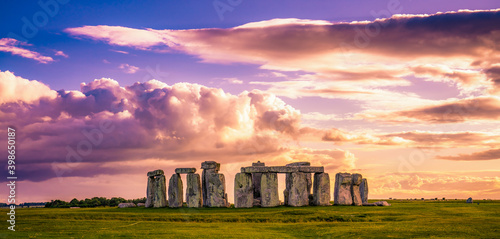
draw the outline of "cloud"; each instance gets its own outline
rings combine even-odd
[[[243,92],[238,95],[233,95],[216,88],[211,88],[196,84],[182,83],[170,85],[154,80],[122,87],[116,80],[104,78],[81,84],[79,91],[54,91],[42,83],[27,80],[8,72],[0,72],[2,79],[1,92],[7,93],[0,105],[0,132],[4,132],[8,125],[16,127],[18,131],[18,143],[23,149],[18,152],[18,157],[23,158],[19,163],[19,172],[25,180],[41,181],[56,177],[90,177],[103,174],[117,174],[126,171],[133,171],[134,166],[123,167],[124,163],[131,162],[135,165],[146,159],[157,160],[148,163],[149,170],[156,167],[154,162],[166,162],[170,165],[189,162],[196,165],[205,160],[215,160],[221,163],[251,162],[256,158],[267,158],[271,160],[275,157],[311,154],[314,160],[328,160],[332,168],[351,164],[353,156],[335,151],[293,150],[288,146],[295,144],[300,134],[300,112],[271,94],[256,90]],[[5,139],[0,139],[0,143],[6,143]],[[110,164],[117,167],[109,168]]]
[[[500,159],[500,149],[491,149],[489,150],[484,151],[468,154],[461,154],[454,156],[438,156],[435,158],[440,159],[448,160],[461,161],[469,161],[490,160],[496,160]]]
[[[14,75],[12,72],[8,71],[4,72],[0,71],[0,104],[13,103],[19,102],[28,103],[34,103],[38,102],[41,98],[54,99],[56,98],[57,93],[42,83],[35,80],[31,81]]]
[[[65,58],[66,58],[70,57],[62,51],[56,51],[55,55],[57,56],[61,56]]]
[[[473,120],[496,120],[500,119],[500,98],[493,96],[481,96],[479,97],[472,97],[461,99],[451,99],[430,105],[407,110],[391,112],[372,112],[368,111],[360,114],[360,117],[374,120],[378,120],[392,122],[420,122],[443,123],[452,123],[463,122]]]
[[[44,56],[40,53],[23,48],[23,47],[30,46],[32,45],[10,38],[1,38],[0,41],[0,51],[7,52],[9,52],[14,55],[18,55],[22,57],[32,59],[44,64],[46,64],[54,61],[54,59],[50,57],[46,56]]]
[[[124,63],[126,64],[121,64],[120,63],[119,68],[123,70],[123,72],[127,73],[128,74],[133,74],[140,70],[139,67],[138,67],[131,65]]]
[[[306,91],[296,97],[320,93],[320,95],[357,94],[390,85],[399,85],[410,84],[404,77],[413,76],[422,77],[430,81],[452,82],[465,94],[494,87],[483,69],[490,69],[498,60],[498,51],[496,44],[500,39],[500,9],[491,10],[473,11],[465,10],[427,15],[395,15],[390,18],[359,22],[332,22],[303,19],[278,19],[249,23],[237,27],[226,29],[211,28],[207,29],[172,30],[136,29],[118,26],[87,26],[65,29],[70,35],[104,41],[112,45],[125,46],[143,50],[170,51],[178,51],[197,56],[205,62],[228,63],[240,62],[260,65],[262,69],[285,71],[306,71],[316,76],[316,80],[325,81],[343,82],[343,85],[335,87],[330,92],[325,89],[314,89],[310,92]],[[362,91],[350,91],[350,83],[363,84]]]
[[[222,78],[223,81],[225,81],[230,84],[243,84],[243,81],[238,79],[239,78]]]

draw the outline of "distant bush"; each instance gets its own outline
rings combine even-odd
[[[45,206],[47,208],[61,208],[78,207],[82,208],[97,207],[102,207],[109,206],[113,207],[118,206],[118,204],[127,202],[132,203],[145,203],[146,198],[131,199],[127,200],[123,198],[119,197],[114,197],[110,199],[103,197],[94,197],[90,199],[88,198],[83,200],[79,200],[75,198],[68,202],[59,199],[55,200],[51,200],[51,202],[46,203]]]

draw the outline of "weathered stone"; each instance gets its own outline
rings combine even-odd
[[[337,173],[336,176],[335,180],[334,195],[334,204],[337,205],[352,205],[352,199],[351,188],[352,178],[351,174],[347,173]]]
[[[227,195],[225,192],[225,178],[223,174],[214,173],[212,174],[206,174],[207,180],[206,184],[207,190],[206,194],[207,200],[206,204],[204,201],[204,205],[208,207],[226,207],[227,205]]]
[[[242,173],[291,173],[298,172],[311,173],[315,173],[324,172],[324,167],[320,166],[289,166],[291,167],[285,166],[258,166],[254,167],[242,167],[241,170]]]
[[[218,172],[220,169],[220,163],[218,163],[214,161],[204,161],[206,162],[202,162],[201,167],[203,169],[215,169],[215,172]]]
[[[311,194],[311,190],[313,185],[312,184],[312,174],[310,173],[306,173],[307,189],[307,193],[310,194]]]
[[[373,203],[378,206],[391,206],[391,204],[390,204],[385,201],[380,201]]]
[[[289,176],[287,183],[289,184],[288,194],[287,205],[297,207],[301,206],[305,206],[309,204],[309,194],[307,190],[307,177],[306,173],[298,172],[296,173],[290,173]]]
[[[253,187],[252,176],[251,174],[243,173],[238,173],[235,175],[234,188],[234,204],[235,208],[249,208],[253,206],[253,202],[254,198],[253,193]]]
[[[182,207],[183,201],[183,186],[181,178],[179,174],[173,174],[170,179],[169,181],[168,196],[169,207],[174,208]]]
[[[292,166],[310,166],[310,162],[294,162],[296,163],[291,163],[286,165],[287,167]]]
[[[162,175],[164,175],[164,171],[160,169],[156,169],[158,170],[151,171],[147,173],[147,176],[150,177]]]
[[[362,175],[360,174],[352,174],[351,194],[352,196],[353,205],[360,206],[362,205],[362,199],[360,193],[360,185],[362,182]]]
[[[363,178],[362,181],[362,183],[360,185],[360,194],[362,199],[362,203],[367,203],[368,199],[368,186],[367,179]]]
[[[153,207],[166,207],[167,205],[166,190],[166,180],[164,175],[159,175],[154,178],[153,195]]]
[[[136,204],[132,203],[120,203],[118,206],[118,208],[124,208],[137,207]]]
[[[252,163],[252,166],[265,166],[265,163],[263,163],[259,161],[255,163]]]
[[[198,174],[191,174],[191,173],[186,175],[187,186],[186,189],[186,201],[187,207],[195,208],[202,207],[202,195],[201,188],[200,175]]]
[[[261,184],[261,195],[262,199],[261,204],[262,207],[275,207],[280,205],[278,193],[278,178],[276,173],[264,173],[263,175],[262,173]]]
[[[314,179],[313,200],[313,205],[320,206],[326,206],[330,205],[330,181],[329,174],[327,173],[317,173],[315,174],[314,175]]]
[[[153,207],[154,188],[154,177],[148,177],[147,188],[147,193],[145,207]]]
[[[145,205],[145,203],[137,203],[137,207],[144,207]]]
[[[176,168],[175,171],[175,173],[179,174],[183,174],[194,173],[196,172],[196,168]]]
[[[470,196],[466,201],[466,203],[473,203],[473,200]]]

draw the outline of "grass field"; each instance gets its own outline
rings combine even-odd
[[[462,200],[453,201],[387,201],[393,205],[389,207],[370,207],[340,206],[295,208],[291,207],[236,209],[227,208],[175,209],[164,208],[158,209],[132,208],[44,209],[46,208],[16,209],[16,232],[7,231],[8,223],[4,220],[0,238],[193,238],[238,238],[242,237],[251,238],[377,238],[381,237],[406,238],[500,238],[500,201],[477,201],[481,203],[467,204]],[[6,218],[7,209],[2,209],[1,213]]]

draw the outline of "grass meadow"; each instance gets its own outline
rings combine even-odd
[[[477,201],[473,204],[467,204],[462,200],[438,201],[409,201],[389,200],[391,207],[361,207],[349,206],[303,207],[298,208],[290,207],[240,209],[228,208],[205,208],[197,209],[181,208],[177,209],[163,208],[128,208],[120,209],[115,207],[68,209],[33,208],[16,210],[16,232],[7,231],[8,223],[4,220],[4,227],[1,231],[0,238],[374,238],[500,238],[500,200]],[[2,214],[6,217],[7,209],[1,209]]]

